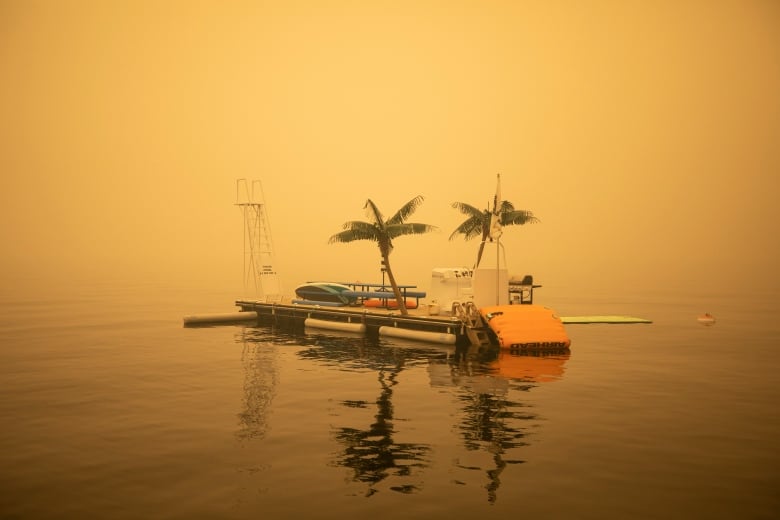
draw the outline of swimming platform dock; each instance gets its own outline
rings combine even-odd
[[[397,308],[368,308],[361,306],[349,306],[335,307],[327,305],[295,303],[291,300],[284,299],[272,302],[246,299],[239,299],[234,302],[240,311],[231,313],[191,316],[184,317],[184,326],[208,326],[221,323],[250,322],[263,326],[273,326],[294,330],[317,329],[338,332],[357,333],[376,338],[386,336],[433,343],[454,345],[464,347],[489,347],[495,345],[494,332],[476,307],[469,302],[453,304],[452,309],[440,309],[438,305],[424,305],[408,310],[408,315],[402,315]],[[653,323],[649,320],[628,316],[608,315],[556,317],[563,324],[614,324]],[[531,349],[545,348],[545,343],[530,343],[521,347]],[[523,308],[542,307],[538,305],[520,304]]]
[[[397,308],[368,307],[335,307],[313,303],[283,303],[246,300],[237,300],[235,305],[241,309],[240,313],[249,313],[248,319],[256,319],[260,325],[272,325],[290,328],[309,328],[362,333],[370,337],[389,336],[446,344],[468,345],[473,343],[475,331],[470,330],[466,322],[456,314],[440,313],[435,309],[439,306],[423,305],[408,309],[408,315],[402,315]]]

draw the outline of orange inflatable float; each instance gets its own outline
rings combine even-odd
[[[528,304],[518,305],[499,305],[483,307],[478,309],[484,321],[496,335],[500,347],[507,349],[519,351],[528,350],[550,350],[569,349],[571,342],[561,320],[551,309],[540,305]]]

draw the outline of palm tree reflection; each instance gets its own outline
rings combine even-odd
[[[443,366],[433,363],[429,365],[432,386],[453,384],[464,390],[458,397],[463,404],[461,421],[455,426],[463,439],[464,447],[470,451],[484,450],[492,455],[492,467],[485,470],[487,481],[485,486],[490,504],[496,501],[501,483],[500,475],[508,465],[525,463],[522,459],[505,457],[510,450],[527,445],[527,438],[534,421],[538,420],[538,415],[530,411],[528,405],[510,398],[510,389],[526,393],[538,383],[562,376],[563,365],[569,356],[568,351],[528,354],[511,354],[507,352],[482,353],[478,358],[457,358]],[[458,462],[458,467],[468,470],[479,470],[483,468],[462,465]]]
[[[464,393],[459,397],[464,404],[462,421],[457,427],[467,450],[485,450],[492,454],[493,467],[485,471],[489,480],[485,486],[488,492],[488,502],[495,502],[500,484],[500,475],[508,464],[520,464],[523,460],[505,459],[504,454],[510,449],[527,444],[524,440],[527,427],[515,426],[520,421],[529,421],[537,418],[536,414],[516,412],[512,409],[523,405],[505,399],[505,395],[484,393]]]
[[[315,348],[302,351],[299,356],[309,359],[337,360],[352,367],[370,368],[377,371],[380,391],[375,403],[376,411],[373,422],[364,429],[349,427],[334,427],[334,438],[343,446],[343,450],[336,456],[334,464],[352,469],[354,481],[368,484],[367,497],[377,492],[376,485],[388,477],[410,477],[415,470],[429,466],[428,456],[432,447],[422,443],[401,443],[394,440],[395,429],[394,424],[393,388],[397,383],[397,378],[408,360],[428,357],[437,353],[424,349],[404,349],[388,348],[368,339],[362,339],[354,343],[347,343],[341,338],[331,338],[322,335],[318,346],[326,344],[327,348]],[[411,493],[419,490],[416,485],[409,483],[389,488],[404,493]],[[341,404],[347,407],[364,408],[370,405],[365,401],[346,401]],[[439,352],[440,357],[447,354]]]
[[[397,384],[396,379],[400,367],[379,371],[380,394],[376,401],[377,411],[374,422],[365,430],[344,427],[336,429],[335,439],[344,445],[344,452],[336,459],[336,464],[351,468],[354,472],[354,480],[369,484],[368,496],[376,492],[375,485],[391,475],[405,477],[410,476],[414,468],[425,468],[428,464],[426,457],[431,448],[427,445],[412,443],[398,443],[393,440],[394,429],[393,420],[392,387]],[[417,488],[413,484],[391,488],[403,492],[414,492]]]

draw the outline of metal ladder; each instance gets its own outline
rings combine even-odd
[[[454,302],[452,308],[452,314],[459,317],[466,327],[466,333],[473,347],[481,348],[492,346],[488,333],[487,328],[477,308],[473,302],[469,301],[464,304],[459,302]]]

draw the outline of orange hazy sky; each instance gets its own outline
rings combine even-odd
[[[642,288],[658,283],[714,289],[726,283],[779,291],[778,197],[780,163],[780,3],[774,0],[409,1],[0,1],[0,282],[6,291],[65,280],[99,278],[175,279],[193,285],[231,283],[242,276],[243,222],[236,203],[236,178],[262,179],[279,267],[286,288],[310,279],[379,280],[379,255],[373,243],[326,244],[347,220],[364,220],[363,203],[371,197],[388,216],[417,194],[426,199],[412,220],[440,226],[440,233],[397,239],[392,265],[400,282],[425,283],[433,267],[472,265],[478,243],[450,242],[447,237],[463,218],[449,205],[456,200],[487,208],[500,172],[503,198],[534,213],[542,223],[506,229],[503,237],[513,274],[531,273],[544,285],[581,288],[597,284]]]

